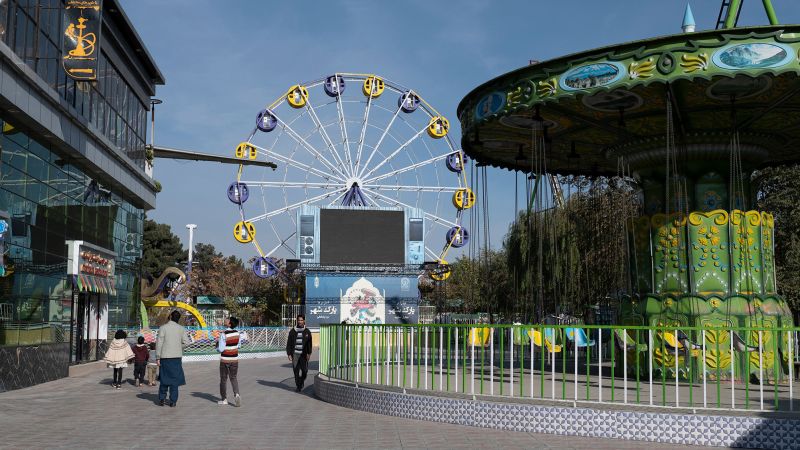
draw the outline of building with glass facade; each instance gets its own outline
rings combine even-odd
[[[0,251],[4,249],[0,280],[0,391],[11,390],[66,376],[70,365],[102,359],[109,337],[116,329],[139,325],[139,272],[144,212],[155,207],[156,184],[145,170],[146,117],[156,85],[164,84],[164,79],[117,0],[104,0],[98,74],[96,82],[77,82],[66,76],[61,64],[64,24],[64,0],[0,0],[0,231],[4,220],[9,226],[0,242]]]

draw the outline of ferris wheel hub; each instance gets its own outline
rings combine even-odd
[[[358,187],[363,185],[362,179],[358,177],[351,177],[346,180],[345,186],[348,190],[354,187],[354,186]]]

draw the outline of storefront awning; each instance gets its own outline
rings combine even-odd
[[[117,293],[115,287],[115,279],[112,279],[81,274],[82,275],[73,275],[73,287],[80,292],[88,292],[104,294],[115,296]]]

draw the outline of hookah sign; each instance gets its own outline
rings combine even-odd
[[[66,0],[65,6],[64,23],[66,27],[64,31],[64,55],[62,59],[63,66],[67,75],[76,80],[87,81],[93,81],[97,79],[97,66],[100,44],[100,35],[102,19],[102,0]]]

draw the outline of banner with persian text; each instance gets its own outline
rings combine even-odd
[[[325,323],[340,323],[344,321],[355,324],[385,324],[418,323],[418,279],[412,275],[343,274],[339,273],[308,273],[306,277],[306,318],[308,326],[315,327]]]

